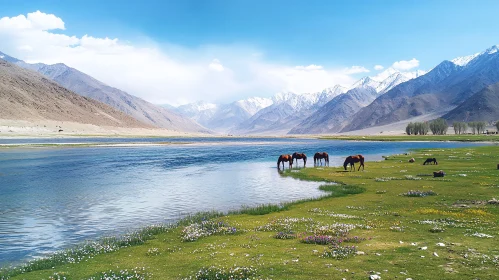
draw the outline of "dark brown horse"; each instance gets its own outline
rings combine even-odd
[[[324,165],[330,166],[329,165],[329,156],[327,152],[318,152],[314,154],[314,166],[318,165],[320,161],[321,167],[322,165],[322,159],[324,159],[325,160]]]
[[[347,170],[347,165],[350,164],[350,170],[355,170],[355,168],[354,164],[358,162],[360,162],[360,165],[358,169],[359,171],[361,166],[362,167],[364,171],[364,157],[361,155],[355,155],[353,156],[348,156],[345,160],[343,165],[345,170]]]
[[[284,170],[284,162],[289,162],[289,166],[290,170],[292,168],[293,160],[292,156],[288,154],[289,155],[280,155],[277,162],[277,168],[280,169],[280,166],[281,162]]]
[[[296,158],[296,163],[298,166],[298,159],[303,159],[304,164],[304,168],[306,166],[307,156],[303,153],[298,153],[296,152],[292,154],[292,156],[293,162]],[[293,163],[294,165],[294,162]]]
[[[428,158],[423,164],[423,165],[434,163],[432,164],[438,165],[438,163],[436,159],[437,158]]]

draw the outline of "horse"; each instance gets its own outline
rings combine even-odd
[[[316,166],[320,161],[321,167],[322,165],[322,159],[324,159],[325,160],[324,165],[330,166],[329,165],[329,156],[327,152],[318,152],[314,154],[314,166]]]
[[[307,156],[303,153],[298,153],[296,152],[292,154],[292,160],[294,161],[296,158],[296,163],[298,166],[298,159],[303,159],[304,164],[304,168],[306,166]]]
[[[428,163],[428,164],[433,163],[436,165],[438,165],[438,163],[436,159],[437,158],[429,158],[422,164],[425,165]]]
[[[284,162],[289,162],[289,166],[290,170],[292,168],[293,160],[292,156],[288,154],[289,155],[280,155],[277,162],[277,168],[280,169],[280,165],[282,161],[283,170],[284,168]]]
[[[354,163],[360,162],[360,165],[358,169],[359,171],[361,166],[362,167],[364,171],[364,158],[363,156],[359,154],[359,155],[348,156],[345,160],[343,165],[345,170],[347,170],[347,165],[350,164],[350,170],[355,169]]]

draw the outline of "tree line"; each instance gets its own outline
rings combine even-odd
[[[430,131],[435,135],[446,135],[449,125],[445,119],[440,118],[430,122],[412,122],[407,125],[406,130],[406,135],[427,135]],[[467,132],[468,128],[470,129],[472,134],[480,134],[484,133],[487,123],[485,122],[454,122],[453,127],[455,134],[463,134]],[[494,124],[499,132],[499,120]]]

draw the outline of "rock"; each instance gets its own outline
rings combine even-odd
[[[445,247],[445,244],[443,243],[437,243],[436,245],[440,247]]]
[[[401,244],[405,243],[403,241],[399,241],[400,245]]]
[[[361,251],[357,251],[356,254],[359,255],[365,255],[365,252]]]
[[[409,159],[410,164],[411,163],[414,163],[416,161],[414,160],[416,159],[413,158]]]
[[[369,280],[378,280],[382,278],[378,275],[370,275],[369,278]]]
[[[376,256],[381,256],[381,254],[379,253],[375,253]]]
[[[427,246],[425,246],[423,247],[418,248],[421,250],[427,250]]]
[[[412,246],[417,246],[417,243],[413,243],[415,242],[411,243]]]
[[[496,200],[496,198],[494,198],[490,200],[486,203],[489,204],[499,204],[499,200]]]
[[[435,257],[439,257],[439,255],[435,252],[433,252],[433,254]]]

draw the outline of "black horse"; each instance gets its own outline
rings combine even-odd
[[[432,164],[438,165],[438,163],[436,159],[437,158],[429,158],[422,164],[424,165],[434,163]]]

